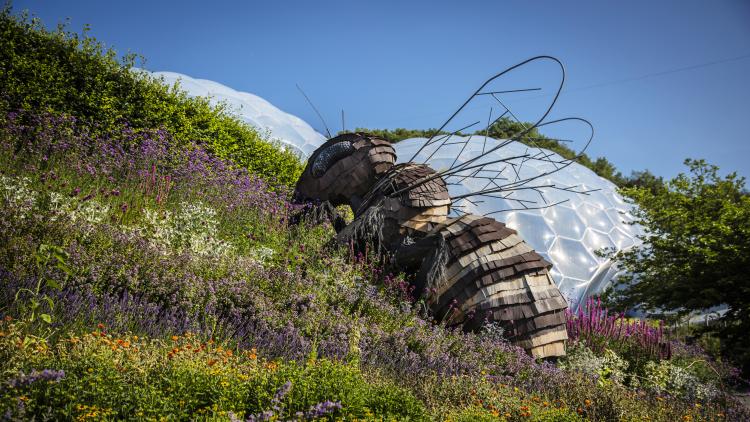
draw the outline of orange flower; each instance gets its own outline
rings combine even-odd
[[[232,356],[233,355],[233,351],[231,350],[226,350],[225,354],[228,356]]]
[[[587,406],[587,407],[591,405],[591,401],[589,399],[585,399],[584,402],[585,406]]]
[[[99,328],[101,330],[105,328],[104,324],[100,323],[98,325],[97,323],[97,328]]]
[[[207,363],[209,367],[210,366],[212,366],[218,361],[214,359],[209,359]]]
[[[180,338],[177,336],[173,336],[170,338],[174,341],[176,341]]]

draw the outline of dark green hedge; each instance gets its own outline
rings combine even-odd
[[[125,122],[135,129],[164,128],[173,134],[178,141],[196,140],[221,158],[227,158],[259,175],[286,185],[293,184],[301,171],[301,162],[294,153],[282,150],[261,137],[255,129],[234,117],[222,106],[211,106],[206,98],[188,98],[186,94],[175,87],[168,87],[157,79],[144,73],[132,71],[137,55],[130,54],[118,59],[114,50],[106,48],[84,30],[82,35],[67,31],[60,25],[56,31],[47,31],[37,19],[29,19],[27,15],[14,16],[7,5],[0,15],[0,111],[5,112],[20,109],[70,114],[100,130],[106,131]]]

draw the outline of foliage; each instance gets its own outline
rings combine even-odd
[[[750,363],[750,339],[746,334],[750,328],[750,285],[746,272],[750,265],[750,198],[744,191],[744,179],[732,173],[722,178],[718,174],[718,168],[701,160],[685,160],[691,173],[679,175],[668,182],[665,189],[657,191],[638,187],[623,190],[639,207],[634,211],[638,222],[646,229],[642,245],[614,256],[631,275],[620,278],[615,289],[610,292],[610,300],[621,307],[638,306],[647,309],[674,310],[681,314],[708,309],[715,306],[726,305],[729,311],[721,318],[722,323],[706,328],[715,331],[720,336],[725,354],[748,370]]]
[[[607,348],[612,349],[625,356],[636,366],[647,360],[662,360],[671,358],[671,345],[664,334],[664,323],[660,321],[658,326],[653,327],[644,320],[628,320],[623,313],[611,312],[603,306],[600,299],[592,297],[586,300],[585,306],[579,307],[578,313],[574,314],[568,311],[567,320],[567,330],[569,338],[572,342],[583,342],[598,353],[603,353]]]
[[[592,374],[597,376],[597,381],[600,385],[604,385],[608,383],[613,383],[621,385],[625,383],[626,372],[629,366],[628,362],[609,349],[605,349],[601,356],[597,356],[584,342],[574,342],[572,346],[567,349],[568,354],[562,364],[562,366],[567,369]]]
[[[81,35],[66,31],[63,25],[52,32],[46,31],[38,19],[29,20],[25,15],[18,17],[11,15],[10,6],[6,6],[0,15],[0,114],[19,109],[41,111],[73,116],[100,133],[106,133],[125,121],[136,131],[163,128],[179,143],[196,142],[218,156],[226,158],[275,183],[292,185],[301,171],[300,159],[291,152],[283,150],[258,134],[257,130],[242,122],[221,106],[212,107],[207,98],[190,98],[176,86],[168,87],[160,80],[134,69],[136,55],[128,54],[118,61],[117,53],[88,35],[86,27]]]
[[[41,339],[32,345],[17,345],[24,335],[12,321],[1,325],[0,349],[13,351],[2,366],[3,374],[10,378],[0,400],[0,412],[16,418],[91,419],[141,420],[167,415],[179,419],[211,417],[248,417],[258,415],[284,414],[296,420],[322,417],[329,413],[348,418],[362,418],[374,413],[401,420],[423,420],[425,415],[424,407],[410,392],[386,382],[368,382],[358,368],[324,359],[311,360],[301,363],[272,360],[262,356],[254,349],[240,350],[189,334],[164,340],[146,338],[133,335],[114,336],[106,332],[104,326],[89,333],[72,334],[52,344]]]
[[[421,130],[400,128],[392,129],[376,129],[356,128],[354,132],[363,132],[371,134],[386,140],[392,143],[396,143],[402,140],[411,138],[422,137],[428,138],[436,134],[437,134],[437,129],[433,129]]]
[[[492,333],[474,334],[448,330],[413,305],[402,276],[384,273],[378,260],[325,246],[332,235],[331,227],[286,227],[294,207],[262,180],[209,155],[198,144],[186,149],[175,146],[170,134],[162,131],[135,131],[124,125],[105,136],[93,134],[68,117],[28,113],[10,115],[0,135],[0,164],[10,193],[0,202],[0,311],[20,320],[27,318],[14,293],[34,285],[42,271],[35,259],[40,244],[58,245],[65,252],[70,275],[48,264],[44,277],[59,282],[63,289],[41,289],[54,301],[54,309],[42,303],[40,311],[51,315],[53,323],[26,324],[16,338],[24,348],[3,350],[4,382],[47,369],[66,372],[60,383],[71,383],[77,369],[50,361],[37,365],[15,365],[22,350],[60,349],[71,336],[81,338],[100,322],[108,328],[109,341],[148,337],[156,344],[191,331],[203,344],[212,338],[237,354],[255,351],[283,368],[312,359],[357,369],[367,384],[368,407],[375,418],[389,413],[418,415],[422,407],[430,419],[445,415],[472,415],[476,412],[510,414],[509,420],[586,417],[604,419],[627,415],[631,419],[673,420],[686,415],[701,416],[737,409],[725,396],[717,396],[698,410],[682,401],[661,404],[652,393],[635,399],[625,386],[607,385],[547,363],[539,363]],[[181,401],[219,400],[225,392],[199,393],[216,381],[206,381],[198,361],[188,360],[189,376],[177,367],[159,373],[146,359],[129,370],[160,375],[166,409],[152,413],[171,413]],[[96,391],[120,379],[117,370],[104,370],[94,353],[78,356],[77,365],[94,368],[88,387]],[[275,412],[272,397],[290,378],[263,384],[261,399],[244,416]],[[86,396],[78,402],[68,396],[55,396],[69,412],[80,405],[82,414],[114,407]],[[316,396],[294,408],[275,405],[288,415],[315,411],[312,406],[333,406],[335,396]],[[325,373],[310,373],[311,379],[292,379],[291,392],[328,382]],[[124,397],[118,386],[107,398],[113,403],[137,403],[139,395]],[[347,393],[358,394],[358,383],[342,387]],[[228,245],[210,252],[204,243]],[[174,349],[153,346],[167,355]],[[6,404],[16,406],[18,395]],[[196,214],[207,224],[196,224]],[[236,416],[243,409],[230,408]]]

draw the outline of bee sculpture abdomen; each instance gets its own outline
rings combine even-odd
[[[455,324],[463,324],[466,329],[476,329],[488,322],[495,322],[504,329],[505,335],[512,343],[525,349],[534,357],[560,356],[565,354],[564,343],[567,338],[565,323],[565,311],[567,304],[547,272],[551,266],[519,237],[516,232],[494,219],[472,215],[448,220],[434,229],[442,237],[441,250],[430,262],[424,262],[420,276],[430,275],[432,279],[423,281],[428,302],[437,316]]]

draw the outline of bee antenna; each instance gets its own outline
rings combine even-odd
[[[329,139],[333,137],[332,136],[330,131],[325,121],[322,116],[318,110],[306,94],[302,89],[299,84],[295,84],[297,88],[317,115],[321,121],[326,130]]]

